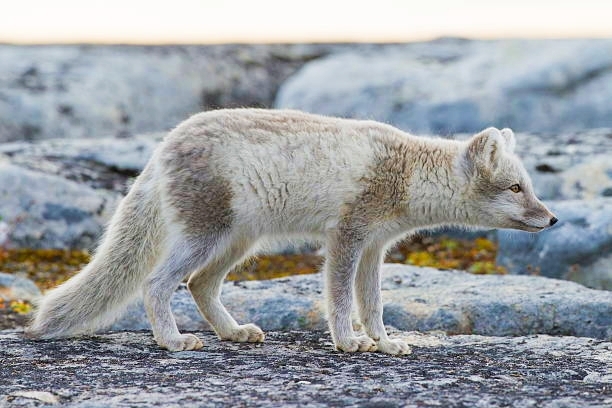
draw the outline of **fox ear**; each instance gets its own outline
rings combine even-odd
[[[506,150],[507,151],[511,153],[514,152],[515,146],[516,146],[516,142],[514,134],[512,130],[513,129],[505,128],[500,132],[504,139],[505,140]]]
[[[466,158],[468,167],[482,172],[492,172],[497,168],[502,151],[506,146],[506,139],[498,129],[490,127],[473,136],[468,142],[466,153]]]

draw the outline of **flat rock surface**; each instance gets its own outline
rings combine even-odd
[[[399,358],[376,353],[344,354],[333,351],[328,333],[320,331],[270,332],[265,343],[256,345],[222,342],[209,332],[198,333],[205,343],[203,351],[171,353],[158,349],[149,333],[126,332],[69,340],[33,342],[23,339],[19,331],[0,331],[0,406],[31,407],[52,403],[75,407],[126,406],[230,406],[234,407],[277,406],[452,407],[476,406],[481,407],[603,407],[612,405],[612,343],[587,338],[536,336],[510,338],[467,336],[424,335],[396,332],[394,336],[405,337],[413,346],[413,354]]]

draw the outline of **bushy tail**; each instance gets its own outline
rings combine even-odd
[[[125,198],[121,202],[112,218],[103,240],[91,262],[75,276],[60,286],[48,292],[40,301],[33,321],[25,334],[34,338],[50,338],[65,337],[77,334],[92,332],[101,327],[109,325],[119,316],[127,304],[134,298],[146,277],[152,270],[159,254],[162,239],[163,227],[157,190],[151,181],[153,170],[150,164],[136,181]]]

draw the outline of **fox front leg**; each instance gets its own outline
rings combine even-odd
[[[328,252],[325,266],[328,315],[330,330],[336,349],[346,352],[369,351],[376,351],[377,347],[375,341],[367,335],[356,336],[353,330],[351,319],[351,315],[353,295],[353,284],[359,259],[361,255],[363,243],[363,239],[355,239],[354,235],[341,230],[334,230],[328,234],[327,252]]]
[[[372,244],[365,248],[361,257],[358,268],[355,283],[355,297],[357,301],[359,314],[361,322],[367,334],[377,342],[377,349],[381,352],[394,355],[403,355],[412,353],[410,347],[402,340],[389,338],[385,329],[383,321],[383,306],[381,294],[381,284],[380,267],[382,263],[383,251],[382,246]]]

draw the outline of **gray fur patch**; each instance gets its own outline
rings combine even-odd
[[[199,236],[212,234],[217,236],[229,230],[233,220],[233,214],[231,204],[233,194],[231,190],[229,181],[220,176],[210,161],[212,150],[211,146],[205,143],[197,142],[197,138],[207,137],[204,135],[180,135],[167,141],[162,153],[162,166],[167,183],[165,187],[165,196],[170,204],[177,212],[177,219],[185,228],[185,232],[190,235]]]

